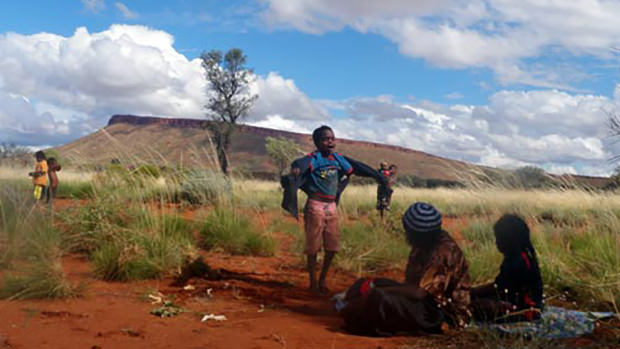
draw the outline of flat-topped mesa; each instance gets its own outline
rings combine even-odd
[[[153,124],[164,125],[183,128],[202,128],[207,121],[198,119],[176,118],[165,118],[149,116],[120,115],[113,115],[108,122],[108,126],[121,123],[133,125],[149,125]]]
[[[168,118],[149,116],[121,115],[113,115],[108,122],[108,126],[115,124],[123,123],[133,125],[162,125],[179,128],[204,128],[209,121],[199,119],[177,118]],[[292,138],[298,140],[311,141],[311,135],[293,132],[240,124],[236,126],[242,131],[263,136]],[[435,158],[439,157],[423,152],[399,146],[389,145],[365,141],[353,140],[338,138],[338,143],[356,145],[363,144],[373,148],[382,149],[389,149],[407,153],[412,153]]]

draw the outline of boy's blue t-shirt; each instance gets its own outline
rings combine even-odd
[[[348,175],[353,172],[353,168],[349,162],[340,154],[334,152],[325,158],[320,152],[316,151],[308,155],[311,159],[309,167],[309,180],[307,184],[307,188],[310,193],[332,200],[336,198],[338,190],[338,184],[342,174]]]

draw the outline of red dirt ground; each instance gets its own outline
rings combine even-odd
[[[313,295],[306,291],[307,278],[301,257],[290,252],[291,236],[280,234],[280,251],[273,257],[255,257],[233,256],[215,252],[203,252],[204,259],[210,266],[247,274],[258,281],[251,283],[237,280],[219,281],[192,279],[186,283],[194,286],[193,290],[170,286],[172,279],[120,283],[99,281],[91,277],[89,261],[76,255],[64,258],[64,267],[70,281],[87,285],[83,297],[66,300],[0,301],[0,348],[252,348],[358,348],[479,347],[480,343],[463,346],[462,336],[448,336],[371,338],[349,335],[341,329],[342,322],[333,309],[329,297]],[[152,304],[148,296],[159,292],[186,310],[176,317],[160,318],[150,314],[150,310],[162,304]],[[356,279],[356,275],[336,269],[331,275],[330,287],[334,291],[342,291]],[[200,321],[203,314],[226,315],[227,321]],[[401,279],[402,269],[383,273],[384,276]],[[62,209],[69,204],[61,200],[55,208]],[[451,221],[455,229],[463,222]],[[291,284],[286,286],[275,282]]]

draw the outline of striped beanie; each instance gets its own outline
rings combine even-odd
[[[432,205],[421,202],[416,202],[409,207],[402,218],[403,225],[405,230],[423,233],[436,231],[441,229],[442,221],[441,214]]]

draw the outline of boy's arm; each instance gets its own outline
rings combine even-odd
[[[381,173],[370,166],[364,163],[351,158],[346,156],[343,156],[351,165],[353,169],[353,174],[364,177],[371,177],[375,179],[380,185],[387,185],[387,179]]]
[[[34,172],[30,172],[29,175],[35,177],[35,178],[38,177],[45,175],[47,173],[41,166],[37,164]]]
[[[310,169],[311,160],[311,156],[304,156],[306,157],[299,158],[295,160],[291,163],[291,169],[290,174],[296,177],[302,175]]]

